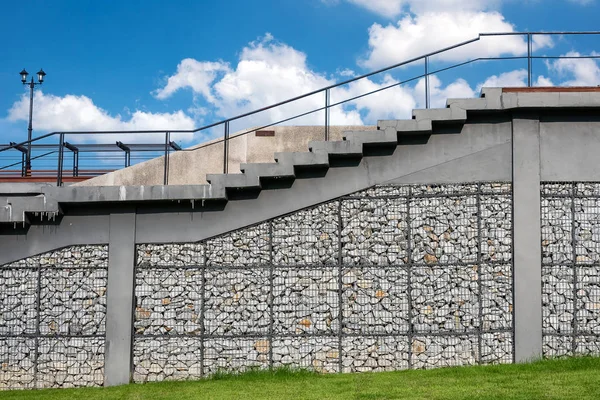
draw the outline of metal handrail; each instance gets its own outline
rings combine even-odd
[[[251,111],[194,129],[150,130],[74,131],[48,133],[30,140],[8,146],[0,149],[0,153],[12,149],[55,136],[59,134],[59,163],[57,181],[57,185],[62,184],[61,175],[64,153],[65,135],[69,134],[88,135],[159,133],[165,134],[165,152],[164,185],[168,180],[168,164],[170,135],[174,133],[194,133],[218,126],[225,125],[224,138],[190,149],[183,149],[179,151],[193,151],[224,142],[224,159],[223,172],[228,173],[228,159],[229,123],[253,115],[307,98],[325,91],[325,105],[321,107],[239,134],[243,135],[317,112],[325,110],[325,139],[328,140],[329,119],[328,114],[330,108],[422,78],[426,78],[425,93],[425,101],[428,109],[429,105],[429,93],[428,76],[478,61],[489,60],[510,60],[527,59],[528,86],[532,85],[532,60],[537,59],[593,59],[600,58],[598,55],[582,56],[532,56],[533,44],[532,37],[542,35],[548,36],[561,35],[599,35],[600,31],[564,31],[544,32],[534,31],[532,32],[504,32],[480,33],[477,37],[404,61],[303,94]],[[429,70],[429,58],[459,48],[478,41],[483,37],[493,37],[495,36],[527,36],[527,56],[487,57],[476,58],[433,71]],[[425,61],[425,73],[417,76],[382,88],[331,104],[330,100],[329,91],[344,85],[413,63],[418,61]]]

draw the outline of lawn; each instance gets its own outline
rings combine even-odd
[[[154,400],[169,399],[185,400],[198,399],[358,399],[454,399],[600,399],[600,358],[578,358],[540,361],[530,364],[454,368],[376,373],[323,375],[300,371],[251,372],[236,376],[222,376],[211,379],[196,381],[137,384],[106,388],[59,389],[44,390],[0,392],[0,399],[71,399],[75,400],[150,399]]]

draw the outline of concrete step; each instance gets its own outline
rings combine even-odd
[[[466,111],[473,110],[485,109],[487,104],[487,100],[483,98],[474,98],[470,99],[447,99],[446,104],[447,108],[452,108],[461,109]]]
[[[455,122],[464,123],[467,118],[467,113],[464,109],[456,108],[440,108],[438,109],[421,109],[413,110],[413,119],[418,121],[422,120],[424,121],[429,120],[433,122],[440,123],[457,123]]]
[[[329,167],[329,158],[328,154],[317,152],[318,153],[308,152],[279,152],[274,154],[274,159],[280,164],[290,165],[296,168],[315,169],[320,169]]]
[[[241,174],[208,174],[206,177],[207,182],[209,182],[212,188],[220,191],[229,189],[248,190],[256,190],[261,188],[259,176],[251,174],[239,173]]]
[[[291,178],[295,177],[294,166],[289,164],[273,163],[246,163],[240,165],[240,169],[243,173],[248,174],[262,178]]]
[[[314,153],[319,153],[328,154],[329,156],[350,157],[363,156],[363,144],[359,142],[349,141],[333,141],[329,142],[315,141],[311,141],[308,146],[310,151]]]
[[[379,130],[387,130],[389,129],[394,130],[400,135],[410,135],[419,134],[428,135],[432,133],[432,120],[424,120],[412,119],[410,120],[380,120],[377,125]]]
[[[393,130],[379,130],[377,131],[350,131],[344,132],[343,136],[344,140],[363,143],[364,144],[369,144],[384,145],[397,146],[398,142],[398,134]]]

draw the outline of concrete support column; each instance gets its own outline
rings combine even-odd
[[[512,128],[513,146],[512,172],[513,176],[513,213],[514,235],[513,239],[514,287],[515,362],[523,362],[542,357],[542,310],[541,287],[541,228],[540,183],[540,128],[539,117],[535,115],[514,115]]]
[[[105,375],[104,382],[105,386],[111,386],[129,383],[132,369],[132,334],[133,326],[135,241],[136,221],[135,208],[118,212],[110,213],[109,242],[109,260],[107,298],[106,334],[105,349]]]

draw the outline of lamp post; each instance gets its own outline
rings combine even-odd
[[[33,75],[29,83],[27,80],[27,76],[30,74],[24,69],[20,72],[21,80],[24,85],[29,85],[30,91],[29,123],[28,130],[28,141],[26,159],[26,176],[29,176],[31,169],[31,157],[32,123],[33,101],[33,93],[35,85],[40,85],[43,83],[46,73],[41,69],[37,74],[38,78],[38,82],[34,82]]]

